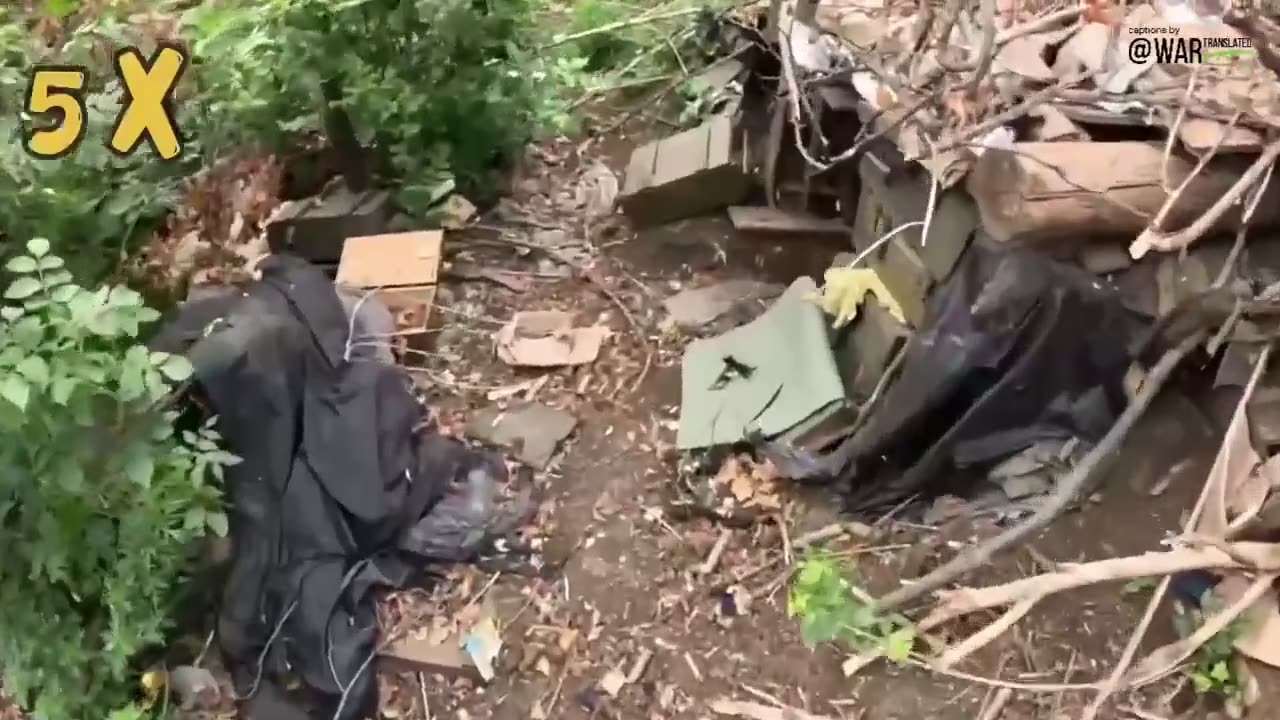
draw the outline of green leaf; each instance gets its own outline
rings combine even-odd
[[[213,533],[219,537],[226,537],[229,529],[228,519],[225,513],[219,512],[211,512],[206,514],[206,521],[209,528]]]
[[[0,307],[0,319],[10,322],[13,322],[20,318],[24,313],[23,308],[12,306]]]
[[[80,0],[43,0],[43,5],[45,12],[54,17],[60,19],[68,16],[77,10],[80,4]]]
[[[66,491],[70,493],[77,493],[84,489],[84,474],[81,465],[72,458],[61,463],[56,477],[58,485]]]
[[[49,369],[48,365],[43,358],[37,355],[31,355],[26,358],[15,367],[16,371],[21,374],[32,383],[38,386],[42,386],[48,383],[49,379]]]
[[[26,410],[30,395],[30,387],[26,380],[14,374],[9,374],[3,378],[0,378],[0,396],[22,410]]]
[[[136,292],[129,288],[122,286],[115,286],[110,289],[107,300],[107,305],[111,307],[135,307],[142,304],[142,297]]]
[[[1219,660],[1212,665],[1209,672],[1209,677],[1214,680],[1224,684],[1231,678],[1231,672],[1226,660]]]
[[[895,662],[903,663],[909,658],[914,645],[915,634],[912,628],[906,627],[894,631],[887,636],[885,642],[885,655]]]
[[[50,248],[50,244],[48,240],[44,238],[37,237],[32,239],[27,242],[26,246],[29,253],[36,258],[40,258],[48,254]]]
[[[13,300],[21,300],[30,297],[42,289],[42,284],[36,277],[20,277],[11,284],[5,292],[4,297]]]
[[[38,264],[38,268],[42,271],[54,270],[64,267],[65,263],[61,257],[51,255],[40,258]]]
[[[139,452],[130,457],[125,467],[125,472],[130,481],[142,487],[149,487],[155,470],[154,461],[150,455],[145,452]]]
[[[51,394],[53,401],[59,405],[66,405],[71,395],[78,383],[77,378],[66,376],[60,376],[53,380],[51,388]]]
[[[65,270],[55,270],[44,275],[42,279],[43,285],[50,288],[63,285],[70,284],[74,279],[70,272]]]
[[[184,517],[184,529],[189,530],[197,530],[206,526],[206,513],[202,508],[196,507],[192,507],[187,510]]]
[[[32,273],[36,271],[38,266],[36,259],[29,256],[21,255],[11,259],[5,266],[8,271],[16,273]]]
[[[171,355],[163,360],[159,365],[159,369],[164,376],[170,381],[176,383],[180,383],[185,381],[193,375],[194,369],[190,362],[184,357],[175,355]]]
[[[209,462],[224,466],[234,466],[244,462],[242,458],[232,453],[221,450],[215,450],[206,454],[206,458]]]
[[[146,391],[143,368],[135,364],[126,363],[122,369],[117,390],[119,399],[123,402],[131,402],[142,397]]]
[[[55,302],[62,303],[67,303],[80,292],[81,288],[71,284],[66,285],[62,285],[54,289],[51,293],[51,297]]]

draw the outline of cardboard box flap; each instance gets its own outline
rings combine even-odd
[[[354,237],[346,239],[337,273],[337,282],[344,285],[363,288],[396,287],[433,284],[437,282],[443,236],[442,231],[433,230]]]

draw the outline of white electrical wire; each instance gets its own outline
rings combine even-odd
[[[930,191],[923,221],[913,221],[902,224],[877,240],[858,254],[848,263],[847,267],[854,267],[890,240],[905,231],[917,227],[922,227],[922,245],[926,242],[935,211],[940,183],[930,167],[931,178]],[[926,136],[922,135],[926,141],[932,150],[932,143]]]
[[[257,660],[256,674],[248,692],[243,696],[235,695],[235,700],[242,701],[250,699],[257,691],[264,672],[265,659],[272,646],[279,635],[284,625],[297,607],[299,601],[295,599],[279,620],[265,644]]]

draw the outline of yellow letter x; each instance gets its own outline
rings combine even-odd
[[[171,109],[166,104],[188,59],[178,47],[162,44],[146,65],[136,47],[122,50],[116,55],[116,70],[125,88],[125,104],[118,117],[109,143],[109,148],[122,155],[133,153],[145,133],[153,149],[163,160],[173,159],[181,153],[181,147]]]

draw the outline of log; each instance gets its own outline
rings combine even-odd
[[[1100,143],[1046,142],[1017,143],[1012,150],[987,149],[969,175],[966,186],[976,202],[989,237],[999,241],[1032,245],[1051,250],[1060,245],[1063,252],[1075,255],[1081,243],[1097,239],[1129,239],[1144,230],[1168,198],[1162,186],[1163,143],[1133,141]],[[1253,158],[1228,156],[1212,160],[1180,197],[1165,222],[1166,231],[1186,227],[1228,191]],[[1271,183],[1250,226],[1263,230],[1280,222],[1280,183]],[[1170,158],[1167,182],[1175,189],[1195,167],[1194,161],[1176,153]],[[1213,232],[1231,232],[1238,227],[1241,210],[1232,208],[1214,228]]]

